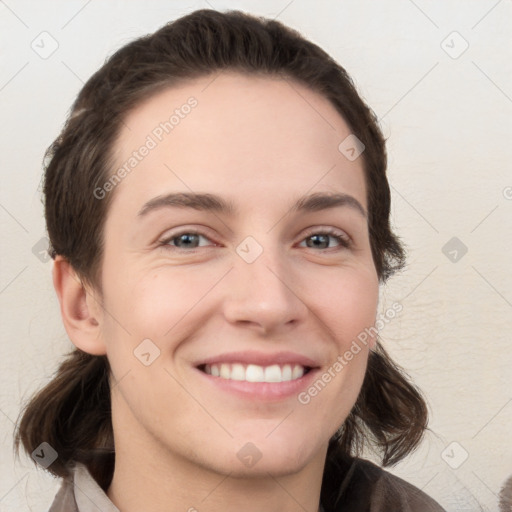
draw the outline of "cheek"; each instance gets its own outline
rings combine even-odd
[[[331,343],[331,351],[330,364],[321,377],[323,382],[329,386],[334,396],[342,387],[349,403],[351,397],[355,400],[363,380],[366,368],[369,351],[373,344],[374,328],[377,310],[379,293],[378,277],[371,271],[363,271],[354,269],[335,274],[329,279],[324,279],[324,292],[316,302],[318,309],[315,313],[330,335]]]
[[[153,271],[145,269],[135,269],[120,271],[112,275],[108,289],[112,291],[106,298],[106,303],[112,320],[116,320],[113,327],[133,337],[152,338],[158,339],[162,338],[182,322],[186,322],[185,318],[190,311],[196,307],[201,299],[215,283],[218,279],[215,271],[202,272],[197,268],[164,268]],[[131,276],[133,278],[121,280],[120,275]]]
[[[165,371],[170,367],[175,368],[176,357],[181,354],[180,346],[203,326],[207,317],[215,313],[219,306],[209,293],[226,271],[222,269],[187,267],[134,271],[128,271],[118,268],[109,280],[108,295],[105,295],[106,314],[102,332],[114,380],[118,380],[129,374],[131,378],[139,380],[136,388],[145,389],[167,389],[167,398],[173,395],[169,390],[169,386],[183,399],[182,392]],[[121,275],[132,276],[131,280],[119,280]],[[149,407],[150,403],[143,400],[142,406]],[[149,367],[144,365],[150,361]]]
[[[364,270],[352,268],[323,275],[321,279],[316,279],[316,286],[305,295],[310,298],[316,309],[317,318],[328,328],[331,335],[335,337],[337,346],[341,352],[353,339],[373,325],[376,317],[379,294],[378,278],[370,268]]]
[[[311,308],[315,307],[314,314],[328,336],[330,342],[328,349],[330,355],[329,362],[309,388],[297,398],[300,405],[308,410],[311,415],[319,420],[319,424],[330,425],[333,433],[341,424],[347,416],[355,403],[364,379],[370,349],[372,345],[372,335],[377,311],[379,286],[378,278],[372,267],[346,268],[319,275],[315,287],[311,289],[308,295]]]

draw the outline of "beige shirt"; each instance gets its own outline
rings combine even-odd
[[[73,483],[64,480],[61,488],[55,498],[49,512],[120,512],[93,478],[85,466],[81,464],[77,464],[73,474]]]

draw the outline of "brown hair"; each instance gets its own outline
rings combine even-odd
[[[135,40],[114,53],[82,88],[60,135],[48,149],[45,156],[44,201],[51,256],[61,255],[70,262],[80,278],[101,292],[101,266],[103,246],[103,228],[113,192],[100,201],[93,193],[98,185],[106,182],[113,171],[112,150],[124,119],[130,111],[157,91],[180,82],[226,70],[278,76],[304,85],[328,99],[365,146],[363,158],[368,204],[368,224],[372,254],[379,278],[382,283],[404,266],[405,251],[390,227],[390,191],[386,175],[387,160],[384,139],[374,114],[359,96],[351,79],[344,69],[319,47],[281,23],[233,11],[223,13],[211,10],[199,10],[164,26],[153,34]],[[105,356],[95,356],[74,350],[60,367],[52,381],[32,398],[24,410],[16,434],[16,448],[21,443],[29,454],[44,440],[58,452],[58,458],[48,469],[56,476],[67,477],[74,462],[83,462],[105,489],[113,476],[114,452],[110,405],[109,364]],[[324,477],[323,494],[330,485],[330,473],[342,456],[360,454],[361,448],[368,444],[381,454],[383,466],[396,463],[417,447],[426,428],[427,408],[421,394],[379,344],[370,354],[363,386],[350,415],[330,442]]]

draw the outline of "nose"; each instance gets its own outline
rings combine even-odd
[[[284,255],[266,248],[260,256],[250,264],[237,254],[234,255],[234,268],[229,274],[223,305],[224,316],[228,322],[239,326],[244,325],[263,335],[276,334],[296,326],[306,318],[308,310],[301,293],[297,277]]]

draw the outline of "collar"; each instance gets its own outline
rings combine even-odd
[[[77,506],[77,512],[120,512],[120,510],[115,506],[102,489],[90,474],[85,465],[81,464],[76,464],[74,471],[74,495]]]

